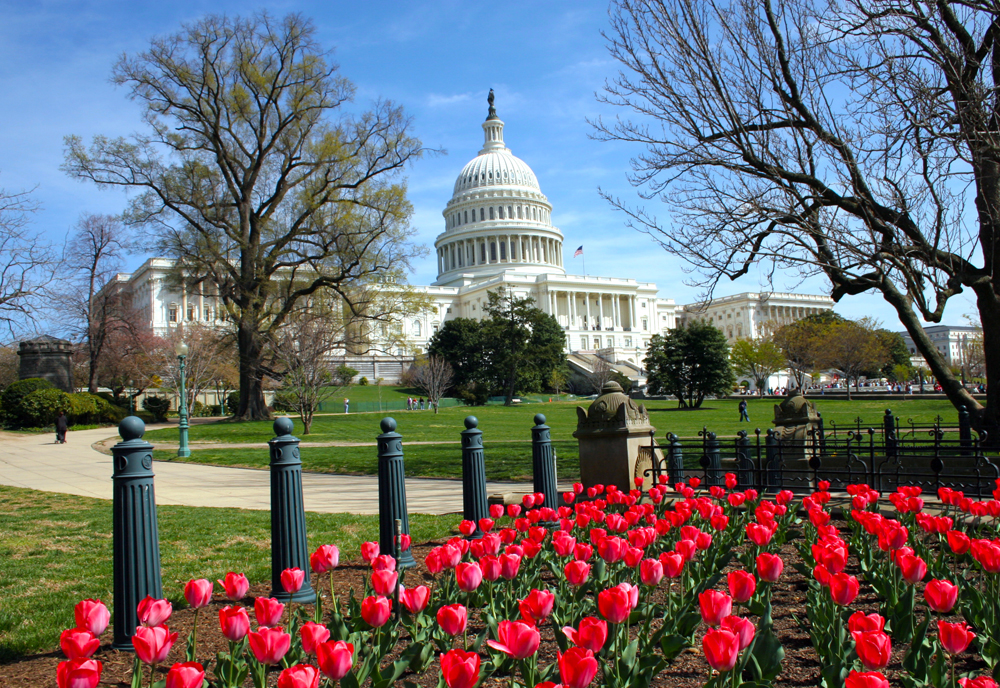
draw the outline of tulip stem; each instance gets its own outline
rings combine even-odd
[[[150,677],[149,682],[149,688],[153,688],[156,668],[156,662],[151,665]]]
[[[197,629],[198,617],[200,609],[196,608],[194,611],[194,616],[191,640],[192,638],[191,647],[191,654],[190,661],[197,661]]]

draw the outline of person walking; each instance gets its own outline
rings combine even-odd
[[[60,410],[55,421],[56,443],[66,443],[66,434],[68,430],[68,419],[65,414],[64,411]]]
[[[344,398],[344,413],[347,414],[349,413],[349,400],[348,398]]]
[[[424,399],[425,398],[421,397],[419,399],[419,410],[424,410]]]
[[[742,399],[739,404],[739,411],[740,415],[739,422],[745,421],[749,422],[749,419],[747,409],[747,403],[745,399]]]

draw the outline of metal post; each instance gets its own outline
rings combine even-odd
[[[973,448],[972,436],[971,417],[967,407],[963,405],[960,406],[958,414],[961,451],[961,456],[973,456],[972,446]]]
[[[739,430],[735,442],[736,451],[737,475],[737,484],[740,489],[754,488],[759,487],[754,484],[753,467],[753,463],[750,459],[750,441],[748,438],[748,433],[744,430]]]
[[[673,485],[684,481],[685,477],[682,445],[677,435],[673,433],[667,434],[668,446],[668,467],[670,483]]]
[[[545,497],[543,506],[556,509],[558,505],[558,491],[551,442],[550,427],[545,425],[546,417],[542,414],[535,414],[534,419],[535,425],[532,429],[533,485],[534,493],[542,493]],[[629,489],[625,485],[622,489]]]
[[[767,431],[765,441],[765,476],[764,485],[769,488],[774,487],[782,487],[782,475],[780,467],[779,441],[776,434],[771,427]]]
[[[705,436],[705,440],[706,452],[705,453],[706,463],[704,467],[706,470],[706,482],[708,486],[721,486],[724,482],[721,461],[721,452],[720,443],[715,432],[708,432]]]
[[[186,402],[185,377],[185,368],[186,354],[178,355],[180,366],[180,390],[179,413],[179,443],[177,457],[189,457],[191,453],[188,444],[188,431],[189,427]]]
[[[883,441],[887,460],[894,461],[897,454],[896,424],[891,409],[886,409],[883,419]]]
[[[484,535],[479,526],[479,520],[489,516],[486,488],[484,453],[482,431],[477,429],[478,421],[474,416],[469,416],[463,421],[467,430],[461,431],[463,491],[463,518],[476,524],[476,530],[466,537],[469,539],[480,539]]]
[[[112,447],[113,463],[113,527],[114,649],[132,651],[132,637],[138,623],[137,604],[148,595],[158,599],[163,597],[160,570],[160,558],[152,463],[152,445],[142,439],[145,428],[143,421],[135,416],[129,416],[119,424],[119,433],[123,441]]]
[[[397,423],[392,417],[385,417],[380,424],[382,432],[377,438],[378,450],[378,478],[379,494],[380,552],[387,554],[394,552],[395,522],[398,518],[402,523],[401,534],[409,534],[409,527],[405,488],[404,456],[402,448],[401,435],[396,432]],[[402,551],[397,564],[397,569],[409,568],[417,565],[409,548]]]
[[[307,575],[300,590],[293,594],[285,593],[280,579],[282,571],[289,568],[298,568],[306,572],[310,570],[310,565],[304,509],[299,439],[291,435],[294,427],[293,421],[285,416],[274,420],[273,427],[276,436],[268,442],[270,453],[271,527],[271,561],[272,585],[271,596],[282,601],[315,601],[315,593]]]

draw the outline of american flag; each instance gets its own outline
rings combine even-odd
[[[583,246],[581,245],[575,252],[573,257],[577,257],[582,255],[583,253]]]

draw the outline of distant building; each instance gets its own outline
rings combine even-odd
[[[832,309],[834,301],[828,296],[769,292],[765,293],[745,293],[714,299],[710,302],[697,303],[678,307],[676,315],[677,322],[708,321],[724,333],[729,341],[744,338],[753,339],[769,335],[782,326],[811,315],[815,315]]]
[[[982,333],[979,328],[968,326],[935,325],[924,327],[924,330],[937,350],[943,355],[949,366],[957,367],[973,362],[965,359],[977,348],[969,345],[982,340]],[[911,365],[915,367],[927,367],[927,363],[924,357],[917,349],[908,331],[898,332],[903,338],[910,355]]]

